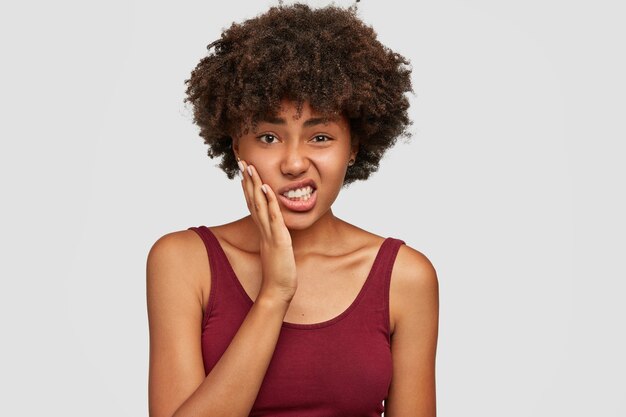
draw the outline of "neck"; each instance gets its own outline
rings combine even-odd
[[[345,229],[346,223],[335,216],[330,208],[326,213],[319,218],[316,222],[305,228],[292,228],[288,229],[291,237],[292,245],[295,257],[300,257],[312,253],[329,253],[342,241],[341,237]],[[246,235],[255,237],[257,242],[259,238],[259,229],[250,215],[245,218],[247,224],[246,230],[254,231]],[[257,252],[259,245],[255,245]]]
[[[339,237],[345,224],[343,221],[334,216],[331,208],[327,212],[314,223],[308,227],[303,229],[289,229],[292,241],[292,246],[296,257],[310,253],[326,253],[340,241]]]

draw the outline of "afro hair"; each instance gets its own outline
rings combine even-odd
[[[324,117],[342,114],[349,120],[352,141],[358,141],[359,147],[355,163],[348,167],[344,181],[344,186],[356,180],[364,180],[377,170],[382,156],[401,136],[410,137],[407,127],[412,124],[407,113],[409,103],[405,93],[412,92],[409,60],[380,43],[373,28],[363,23],[357,16],[355,6],[345,9],[335,6],[313,9],[307,5],[298,3],[286,6],[281,3],[262,14],[241,23],[234,23],[222,32],[221,38],[208,45],[208,55],[201,59],[185,83],[187,87],[185,102],[192,104],[194,123],[200,127],[200,135],[209,148],[208,153],[209,158],[223,157],[219,166],[231,180],[239,170],[232,148],[232,138],[253,129],[263,117],[277,114],[282,100],[287,99],[296,103],[299,115],[304,101]]]

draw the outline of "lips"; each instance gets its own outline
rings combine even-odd
[[[317,197],[317,193],[315,189],[308,200],[292,200],[288,198],[281,194],[278,195],[279,200],[282,202],[283,206],[292,211],[299,212],[306,212],[312,210],[316,203]]]

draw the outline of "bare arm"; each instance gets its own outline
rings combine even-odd
[[[209,374],[205,378],[200,345],[202,312],[198,282],[189,266],[197,263],[189,249],[189,234],[184,232],[167,235],[157,241],[148,255],[147,270],[147,289],[150,342],[149,405],[150,417],[192,417],[248,416],[255,400],[274,352],[284,317],[297,287],[295,263],[290,235],[285,225],[274,192],[268,187],[267,197],[261,190],[261,179],[253,169],[253,175],[244,177],[242,184],[248,207],[261,233],[260,250],[263,272],[261,289],[254,304],[226,350]]]
[[[407,246],[401,246],[392,276],[392,303],[398,306],[398,315],[392,339],[393,376],[388,398],[385,404],[385,417],[413,416],[418,417],[436,417],[436,389],[435,372],[438,331],[439,301],[439,286],[436,272],[429,260],[421,253]]]
[[[284,316],[290,303],[274,297],[259,296],[226,350],[209,374],[205,378],[200,348],[202,311],[197,295],[180,271],[184,271],[184,245],[181,241],[185,237],[172,234],[159,239],[148,255],[147,276],[148,311],[150,328],[150,350],[149,403],[150,417],[221,416],[248,416],[259,390],[276,345]]]

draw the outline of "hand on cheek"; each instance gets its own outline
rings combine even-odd
[[[285,224],[275,193],[267,184],[263,184],[260,177],[254,167],[245,163],[245,161],[239,161],[240,167],[243,176],[242,185],[248,208],[253,219],[260,231],[260,251],[263,273],[263,280],[261,291],[268,296],[278,298],[284,301],[290,302],[297,288],[296,269],[290,233]]]

